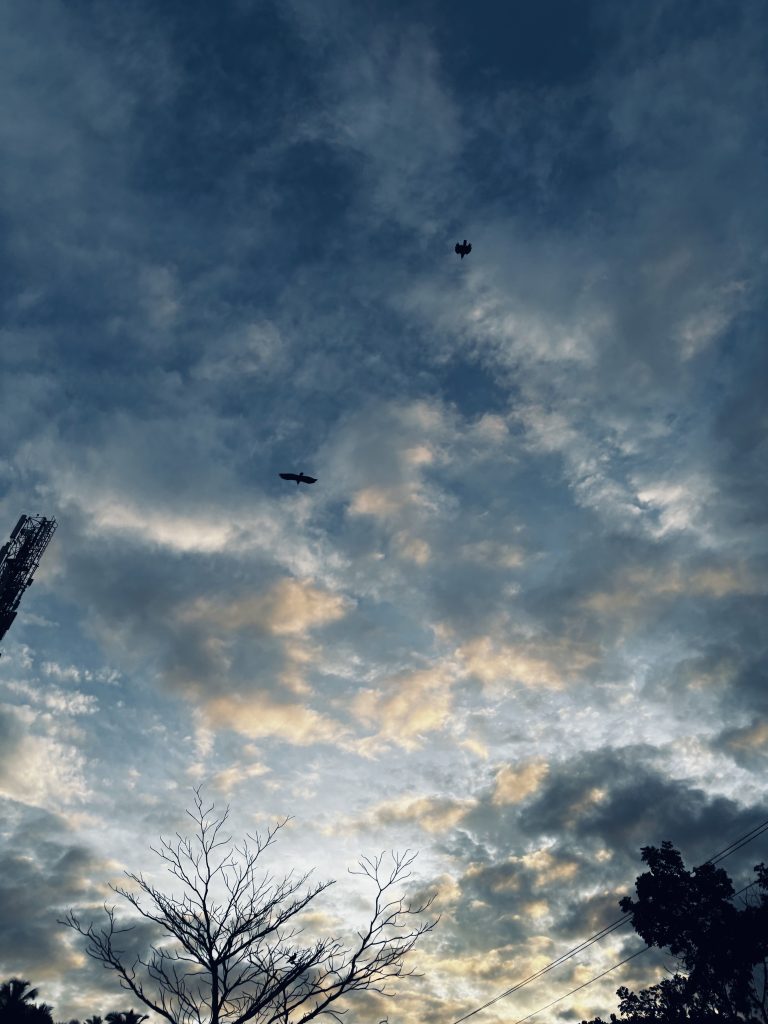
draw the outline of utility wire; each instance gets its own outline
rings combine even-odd
[[[631,914],[626,914],[562,955],[538,971],[532,974],[503,992],[497,995],[487,1002],[454,1021],[453,1024],[460,1024],[464,1021],[517,991],[526,985],[542,977],[546,974],[560,966],[569,959],[578,954],[628,922],[631,918]]]
[[[651,946],[647,946],[638,950],[634,953],[609,968],[603,972],[553,1000],[545,1006],[540,1008],[515,1022],[513,1024],[522,1024],[553,1006],[557,1003],[583,989],[606,976],[614,970],[628,962],[648,950]]]
[[[513,1024],[522,1024],[572,995],[606,976],[614,970],[650,949],[652,945],[647,945],[609,968],[573,989],[563,994],[549,1003],[515,1022]],[[751,882],[735,893],[733,898],[740,895],[757,883]]]
[[[764,821],[721,851],[705,862],[715,864],[729,856],[768,830],[768,821]]]
[[[460,1024],[522,988],[547,974],[627,923],[633,915],[628,912],[545,966],[453,1022],[453,1024]],[[715,854],[705,862],[715,864],[729,856],[768,830],[768,820],[766,820],[735,840],[722,850]],[[645,950],[640,950],[627,959],[631,959]],[[733,895],[739,895],[748,887]],[[617,963],[611,970],[622,965]],[[567,993],[563,998],[572,993]]]

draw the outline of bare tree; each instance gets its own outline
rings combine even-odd
[[[205,808],[200,789],[196,790],[193,810],[186,811],[196,825],[192,839],[177,833],[174,842],[161,838],[159,848],[151,847],[181,884],[181,898],[161,892],[143,876],[125,872],[136,888],[110,886],[144,918],[156,926],[161,937],[142,955],[126,956],[121,937],[135,926],[117,923],[114,906],[105,905],[106,921],[101,927],[83,923],[72,909],[60,923],[69,926],[87,939],[86,953],[117,973],[122,986],[172,1024],[301,1024],[325,1013],[340,1021],[345,1010],[335,1004],[339,998],[365,989],[385,994],[388,980],[414,974],[404,961],[420,937],[433,929],[437,921],[423,919],[435,896],[413,903],[396,892],[409,878],[415,854],[408,852],[361,859],[354,873],[368,878],[376,891],[369,919],[350,943],[331,936],[302,945],[298,916],[332,881],[306,887],[309,873],[297,878],[291,872],[279,880],[260,870],[259,858],[289,819],[236,845],[225,831],[229,808],[217,815],[214,805]]]

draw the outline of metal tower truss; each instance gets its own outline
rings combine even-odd
[[[41,558],[57,526],[55,519],[49,519],[42,516],[29,516],[22,514],[12,532],[9,541],[0,548],[0,639],[1,641],[17,615],[18,607],[23,594],[33,581],[33,575],[39,566]]]

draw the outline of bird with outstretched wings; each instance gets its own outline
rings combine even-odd
[[[302,483],[308,484],[312,484],[316,482],[316,478],[304,474],[301,472],[297,474],[293,473],[280,473],[279,475],[282,479],[296,482],[297,486]]]
[[[472,247],[471,243],[468,243],[465,238],[462,243],[457,242],[455,246],[455,252],[460,255],[461,259],[471,251]]]

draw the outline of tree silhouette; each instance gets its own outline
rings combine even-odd
[[[121,947],[124,935],[134,926],[117,923],[114,906],[105,906],[105,925],[84,924],[72,909],[61,922],[87,938],[87,953],[117,974],[122,986],[171,1024],[303,1024],[325,1013],[339,1020],[344,1010],[335,1004],[342,997],[365,989],[387,994],[387,981],[415,973],[405,967],[405,959],[421,936],[435,927],[436,921],[422,919],[435,896],[413,902],[395,892],[408,880],[415,853],[362,858],[355,873],[369,879],[375,891],[370,919],[349,942],[331,936],[302,944],[297,917],[332,881],[305,887],[310,874],[297,878],[291,873],[278,880],[260,872],[260,859],[286,821],[237,845],[225,831],[229,808],[217,815],[214,805],[205,808],[199,788],[195,791],[194,809],[186,811],[196,826],[192,838],[177,834],[174,842],[161,838],[159,848],[153,848],[184,891],[181,898],[162,892],[140,874],[125,873],[133,888],[111,887],[163,936],[144,953],[129,958]]]
[[[659,847],[643,847],[642,858],[650,870],[636,878],[636,900],[626,896],[620,902],[621,910],[632,915],[633,927],[648,945],[668,950],[678,961],[678,973],[636,994],[623,987],[618,989],[620,1018],[612,1014],[611,1020],[639,1024],[684,1024],[716,1024],[743,1022],[768,1024],[768,871],[763,864],[755,866],[758,901],[743,900],[741,908],[734,903],[735,891],[727,873],[709,862],[688,872],[680,854],[668,840]],[[599,1017],[589,1024],[603,1024]]]
[[[30,988],[31,982],[14,977],[0,984],[0,1009],[5,1010],[19,1008],[28,1008],[34,1005],[34,1001],[38,996],[38,990]]]
[[[51,1013],[51,1007],[44,1003],[38,1004],[34,1002],[38,996],[38,990],[30,987],[31,982],[15,977],[0,984],[0,1024],[53,1024]]]
[[[125,1011],[117,1011],[111,1012],[106,1015],[106,1020],[107,1024],[142,1024],[142,1022],[149,1019],[149,1015],[145,1014],[140,1014],[132,1009]]]

